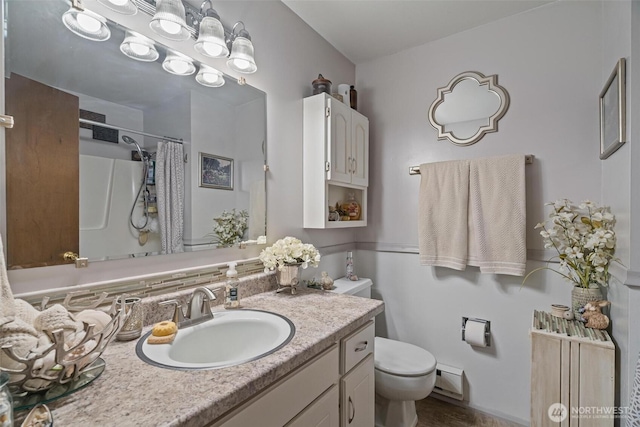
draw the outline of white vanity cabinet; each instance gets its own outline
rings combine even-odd
[[[369,122],[367,118],[326,93],[322,93],[304,99],[303,142],[303,201],[304,211],[303,224],[305,228],[333,228],[366,226],[366,204],[369,169]],[[360,218],[355,221],[329,221],[329,206],[346,202],[350,193],[353,193],[361,208]]]
[[[323,352],[288,375],[234,410],[226,416],[209,424],[212,427],[244,427],[251,426],[272,427],[314,425],[312,421],[308,424],[301,424],[315,419],[319,425],[334,426],[338,418],[338,412],[337,399],[332,401],[336,404],[331,406],[331,396],[325,398],[332,387],[335,388],[339,381],[339,347],[334,344],[331,348]],[[327,424],[320,423],[333,418],[335,422]]]
[[[374,343],[374,322],[370,321],[365,325],[341,340],[339,345],[334,345],[265,390],[230,412],[225,416],[206,425],[210,427],[245,427],[249,426],[272,427],[368,427],[374,426],[374,411],[375,407],[373,347]]]
[[[370,322],[341,341],[341,372],[342,376],[340,382],[340,427],[370,427],[374,425],[375,419],[375,383],[374,360],[374,321]]]

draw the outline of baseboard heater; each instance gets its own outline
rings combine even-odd
[[[437,374],[435,386],[433,391],[436,393],[459,400],[463,400],[464,396],[463,389],[463,381],[464,371],[461,369],[438,363],[436,367]]]

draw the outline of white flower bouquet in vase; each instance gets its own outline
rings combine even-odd
[[[311,244],[306,244],[294,237],[288,236],[277,241],[271,246],[262,250],[259,257],[260,261],[265,265],[265,274],[276,269],[276,280],[278,284],[278,293],[284,290],[291,290],[292,295],[296,293],[296,287],[300,280],[300,268],[305,269],[309,266],[318,267],[321,257],[317,249]]]
[[[594,202],[586,201],[577,206],[567,199],[562,199],[545,205],[554,207],[547,221],[537,224],[535,228],[541,228],[540,233],[544,241],[545,249],[554,249],[558,255],[553,257],[550,262],[557,258],[560,266],[558,270],[546,266],[534,269],[524,278],[523,283],[527,280],[530,275],[540,270],[548,269],[559,274],[575,286],[572,291],[572,309],[577,320],[581,317],[578,310],[588,302],[602,300],[602,292],[600,288],[608,286],[610,262],[620,262],[614,257],[616,242],[616,235],[613,229],[615,222],[615,217],[610,211],[610,207],[599,207]]]

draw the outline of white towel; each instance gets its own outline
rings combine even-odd
[[[478,266],[482,273],[524,275],[526,263],[526,224],[524,154],[493,158],[433,163],[420,165],[421,180],[419,196],[419,219],[418,223],[420,259],[422,265],[441,266],[463,271],[467,265]]]
[[[441,266],[463,271],[467,265],[468,236],[469,169],[469,161],[449,161],[420,165],[421,180],[419,196],[419,220],[418,224],[419,238],[420,261],[422,265]]]
[[[478,266],[483,273],[523,276],[526,268],[526,208],[525,163],[524,155],[510,155],[506,156],[478,159],[470,161],[469,188],[469,240],[468,265]]]

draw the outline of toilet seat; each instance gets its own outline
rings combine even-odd
[[[407,343],[379,337],[375,337],[374,367],[378,370],[392,375],[409,377],[422,376],[432,373],[436,368],[436,359],[431,353],[417,346]]]

